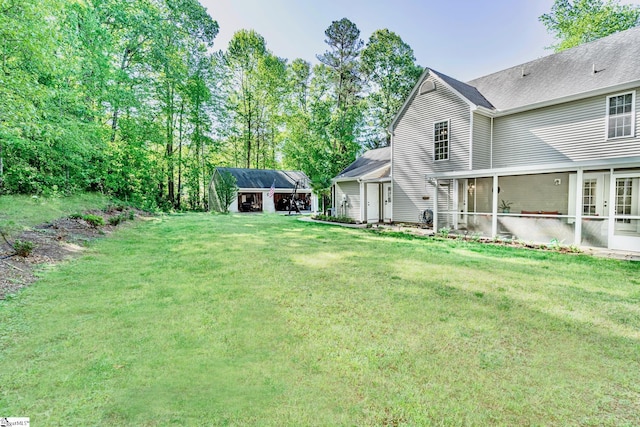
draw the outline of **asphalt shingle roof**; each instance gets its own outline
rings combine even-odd
[[[494,108],[492,104],[479,92],[477,88],[466,83],[461,82],[457,80],[439,72],[435,70],[431,69],[431,71],[437,75],[451,87],[475,105],[482,106],[490,109]]]
[[[531,105],[640,80],[640,27],[636,27],[554,54],[469,81],[466,85],[474,88],[498,110],[507,110]],[[460,90],[455,82],[447,82],[464,96],[477,105],[484,105],[476,100],[476,93]],[[445,76],[438,74],[446,81]]]
[[[336,178],[357,178],[368,174],[386,166],[390,166],[391,160],[391,147],[384,147],[367,151],[342,171],[338,175]]]
[[[217,167],[218,172],[228,172],[236,178],[238,188],[260,188],[269,189],[275,181],[275,188],[280,189],[293,189],[297,180],[302,184],[298,188],[310,189],[310,184],[309,179],[303,172],[299,171],[265,170],[257,169],[235,168]]]

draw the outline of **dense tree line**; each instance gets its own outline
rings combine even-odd
[[[213,49],[219,25],[196,0],[0,0],[0,193],[68,193],[87,190],[101,191],[139,204],[164,208],[205,209],[207,204],[206,187],[215,166],[304,169],[319,190],[327,188],[330,178],[355,158],[364,145],[376,146],[389,143],[385,131],[395,101],[407,94],[420,73],[410,48],[386,29],[364,46],[356,25],[345,18],[332,24],[326,31],[328,51],[318,56],[320,63],[315,66],[301,59],[281,59],[268,50],[265,39],[253,30],[237,31],[225,52]],[[385,61],[396,51],[402,56],[394,65],[378,63],[384,55]],[[404,83],[398,95],[398,80]]]
[[[172,209],[207,209],[207,185],[215,166],[303,169],[318,192],[327,192],[331,179],[363,150],[390,144],[387,128],[422,71],[415,62],[412,49],[398,35],[386,29],[375,31],[365,43],[356,24],[345,18],[331,23],[325,31],[326,51],[318,54],[315,66],[303,59],[282,59],[269,50],[263,37],[252,30],[239,30],[224,51],[215,51],[214,44],[219,25],[196,0],[0,0],[0,193],[68,193],[87,190],[100,191],[141,205]],[[551,12],[540,19],[559,40],[559,49],[638,24],[638,8],[593,0],[556,0]]]

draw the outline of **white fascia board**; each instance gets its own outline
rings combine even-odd
[[[382,177],[384,178],[380,178],[362,179],[358,180],[359,182],[372,183],[376,183],[391,182],[391,178],[389,177]]]
[[[425,178],[430,179],[488,177],[496,175],[501,176],[507,176],[524,175],[536,173],[547,173],[562,172],[592,169],[603,169],[629,167],[640,167],[640,157],[619,158],[573,162],[567,162],[543,165],[538,165],[478,170],[472,171],[459,171],[425,174]]]
[[[447,83],[433,70],[431,70],[433,74],[433,75],[438,81],[444,85],[452,92],[462,100],[472,109],[479,107],[474,103],[464,96],[451,86]]]
[[[238,192],[269,192],[271,188],[240,188],[239,187]],[[278,187],[274,188],[274,192],[279,193],[288,192],[292,192],[294,188],[276,188]],[[300,192],[312,192],[312,189],[304,188],[299,188],[295,191]]]
[[[331,180],[332,184],[344,182],[353,181],[358,181],[359,179],[359,177],[344,177],[342,178],[335,178]]]
[[[418,90],[426,78],[431,74],[440,83],[447,87],[452,92],[467,104],[472,109],[480,108],[447,83],[439,76],[437,72],[427,67],[421,76],[405,101],[392,120],[388,128],[389,132],[392,134],[398,119],[406,109],[410,101]]]
[[[387,130],[393,135],[393,130],[398,119],[409,105],[410,101],[414,96],[425,79],[428,77],[432,70],[429,68],[427,66],[419,78],[411,91],[405,100],[401,107],[394,116]]]
[[[345,177],[339,178],[341,177],[334,178],[330,181],[333,183],[349,181],[364,181],[368,180],[367,176],[373,175],[381,171],[386,168],[388,168],[391,164],[390,162],[388,165],[382,166],[379,168],[360,176],[350,177]]]

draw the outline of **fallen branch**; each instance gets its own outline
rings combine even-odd
[[[4,260],[6,258],[8,258],[14,255],[9,255],[11,256],[5,256],[7,257],[0,258],[0,261],[2,261],[7,265],[19,271],[24,273],[25,271],[11,264]]]

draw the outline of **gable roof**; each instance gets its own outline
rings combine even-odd
[[[499,110],[508,110],[559,99],[640,80],[640,27],[636,27],[579,46],[482,77],[469,81],[467,84],[475,88]]]
[[[236,178],[238,188],[269,189],[275,183],[274,187],[280,189],[293,189],[297,180],[301,185],[297,188],[310,189],[309,180],[304,172],[298,171],[268,170],[240,168],[217,167],[215,171],[222,172],[228,172]]]
[[[390,171],[391,155],[391,147],[384,147],[376,149],[369,150],[339,173],[334,179],[338,179],[342,180],[348,178],[356,179],[384,168],[388,168]],[[385,170],[383,170],[375,177],[380,178],[384,177],[384,172],[389,173]]]
[[[475,79],[465,83],[427,67],[402,106],[396,114],[389,126],[391,132],[426,78],[431,74],[445,84],[471,106],[481,107],[492,113],[510,112],[509,110],[536,108],[544,104],[565,101],[572,98],[578,99],[600,91],[622,90],[640,84],[640,26],[628,30],[622,31],[594,41]]]
[[[461,82],[444,74],[430,68],[433,74],[437,76],[464,98],[473,104],[473,105],[480,106],[491,109],[495,108],[483,95],[477,88],[469,84]]]

